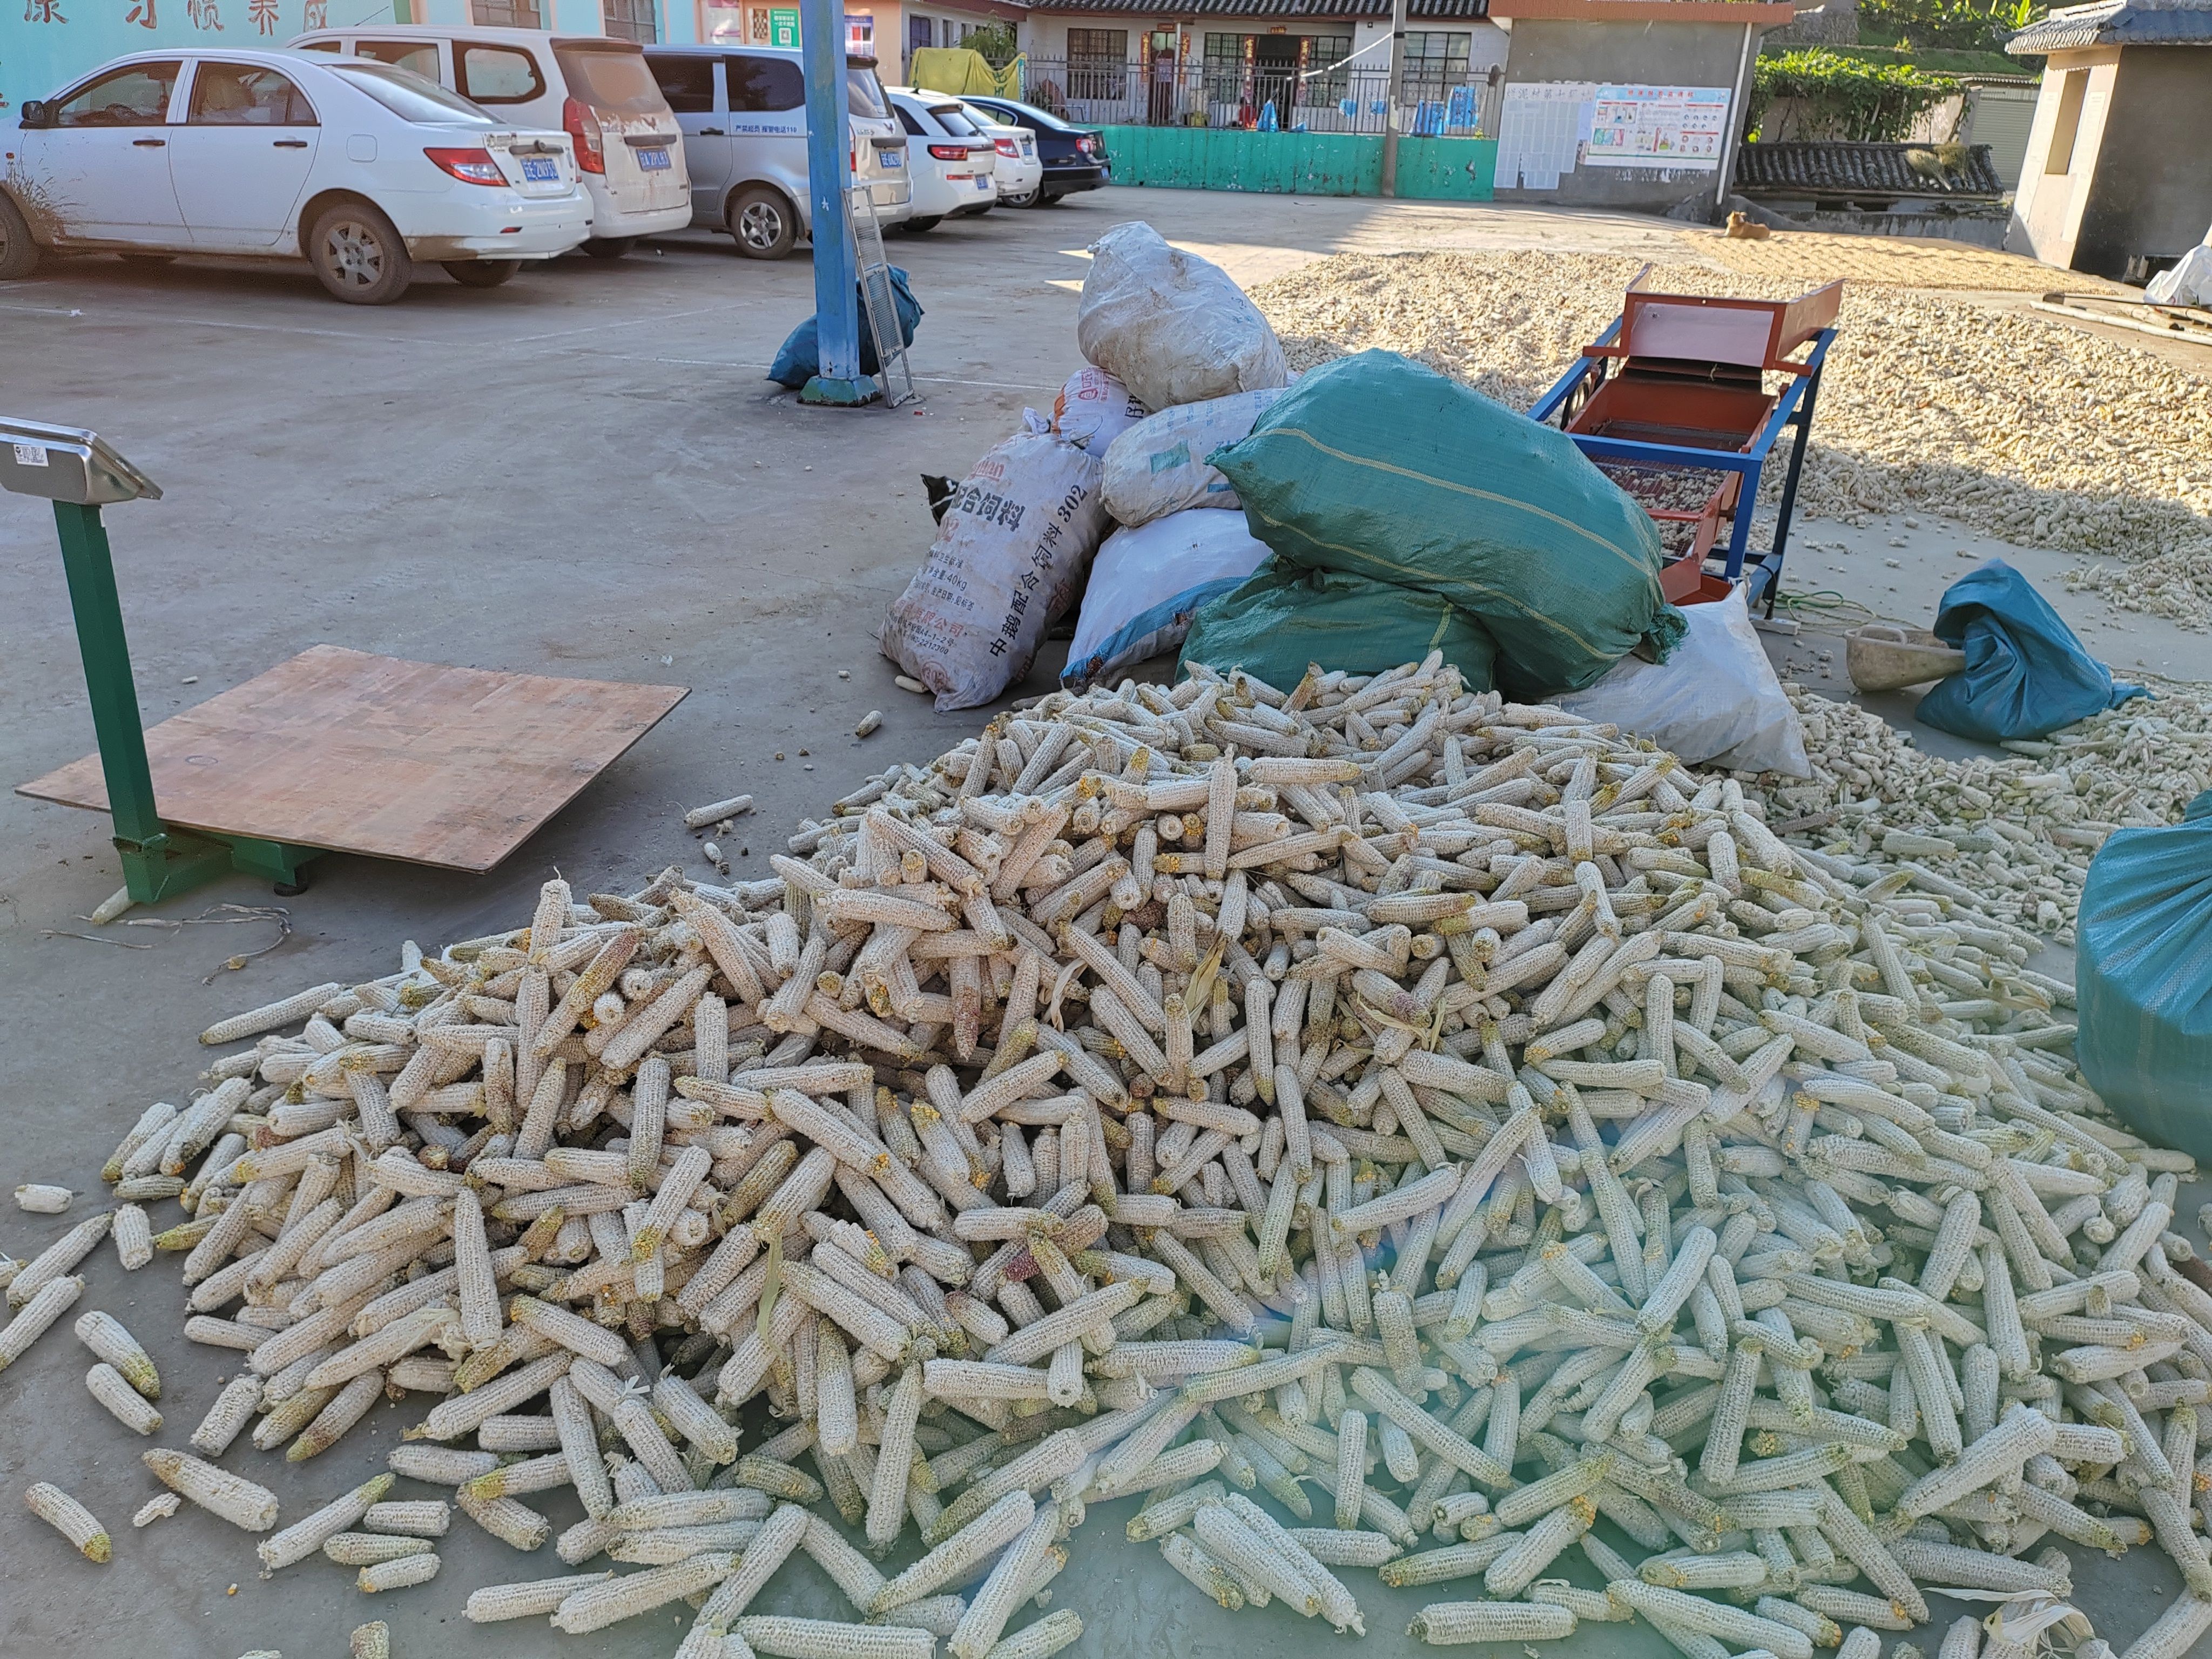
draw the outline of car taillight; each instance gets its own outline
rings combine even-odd
[[[1006,137],[999,137],[994,140],[994,147],[999,154],[1010,157],[1018,157],[1019,152],[1015,140]]]
[[[574,140],[576,162],[580,172],[604,175],[605,169],[602,129],[594,111],[572,96],[565,100],[562,109],[562,126]]]
[[[432,148],[424,150],[426,156],[445,173],[463,182],[484,185],[504,185],[507,181],[488,150],[483,149],[458,149]]]
[[[928,152],[935,159],[949,161],[963,161],[969,159],[970,152],[967,146],[951,144],[933,144],[928,146]]]
[[[1076,147],[1079,151],[1086,155],[1095,154],[1097,149],[1097,140],[1093,137],[1088,135],[1077,137]]]

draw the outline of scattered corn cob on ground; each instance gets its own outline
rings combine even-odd
[[[712,887],[671,872],[623,896],[548,884],[527,926],[453,944],[362,985],[321,984],[209,1030],[219,1054],[189,1104],[148,1108],[106,1164],[112,1182],[172,1175],[153,1245],[183,1268],[185,1332],[235,1375],[195,1427],[180,1413],[142,1458],[222,1577],[355,1574],[359,1591],[583,1637],[653,1626],[684,1659],[1042,1659],[1082,1637],[1086,1506],[1132,1497],[1124,1531],[1263,1640],[1288,1617],[1396,1644],[1377,1586],[1424,1598],[1408,1635],[1431,1644],[1529,1644],[1638,1620],[1688,1659],[1870,1657],[1952,1586],[1998,1607],[1941,1636],[1942,1659],[2018,1659],[2054,1641],[2101,1659],[2057,1543],[2170,1556],[2182,1588],[2124,1631],[2124,1659],[2178,1659],[2212,1624],[2204,1466],[2212,1277],[2172,1225],[2185,1157],[2142,1144],[2106,1116],[2069,1060],[2070,988],[2025,965],[2044,939],[2006,887],[1960,881],[1948,854],[1810,812],[1758,780],[1701,775],[1607,728],[1465,692],[1435,659],[1370,679],[1317,674],[1285,691],[1237,677],[1046,697],[925,767],[893,766],[796,836],[769,879]],[[15,1360],[76,1305],[103,1210],[11,1272],[0,1363]],[[256,1474],[327,1454],[387,1396],[412,1424],[377,1476],[286,1514]],[[151,1409],[143,1307],[77,1313],[110,1411]],[[114,1540],[57,1480],[25,1500],[57,1530],[52,1570],[94,1573]],[[476,1528],[526,1556],[499,1583],[438,1579],[448,1534]],[[804,1554],[845,1603],[793,1618],[760,1598]],[[1935,817],[1948,778],[1898,797]]]

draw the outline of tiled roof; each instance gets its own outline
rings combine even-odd
[[[1223,16],[1292,19],[1351,19],[1388,18],[1391,14],[1390,0],[1032,0],[1031,14],[1140,15],[1150,16]],[[1410,0],[1410,16],[1419,20],[1479,20],[1489,15],[1489,0]]]
[[[2092,3],[2061,8],[2008,40],[2004,50],[2015,56],[2040,56],[2057,51],[2098,46],[2165,45],[2212,45],[2212,0],[2096,0]]]
[[[1739,147],[1735,186],[1746,193],[1796,194],[1838,197],[1933,197],[1966,200],[1999,198],[2002,191],[1987,143],[1968,146],[1965,167],[1956,173],[1915,169],[1908,157],[1909,152],[1928,153],[1928,146],[1906,143],[1836,142],[1750,143]]]

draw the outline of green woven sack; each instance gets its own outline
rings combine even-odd
[[[1480,623],[1431,593],[1336,572],[1301,570],[1272,556],[1243,585],[1199,610],[1183,644],[1182,664],[1200,663],[1224,673],[1237,667],[1286,693],[1296,686],[1311,664],[1350,673],[1371,673],[1419,661],[1433,649],[1460,671],[1466,689],[1479,692],[1492,689],[1495,646]]]
[[[1250,436],[1209,457],[1240,495],[1252,533],[1289,564],[1352,574],[1438,595],[1481,621],[1497,644],[1497,683],[1515,700],[1531,701],[1589,684],[1649,634],[1662,661],[1686,624],[1660,592],[1661,543],[1650,516],[1585,459],[1569,439],[1395,353],[1368,350],[1309,372],[1263,415]]]

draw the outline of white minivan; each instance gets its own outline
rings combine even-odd
[[[601,258],[619,258],[641,237],[680,229],[690,222],[690,185],[680,129],[635,43],[601,36],[564,36],[526,28],[384,23],[305,33],[289,42],[289,50],[338,53],[395,64],[433,79],[507,121],[567,131],[573,140],[577,167],[593,209],[592,231],[584,251]]]
[[[694,224],[728,231],[742,254],[755,258],[782,258],[811,228],[807,123],[801,53],[798,50],[726,45],[647,47],[644,57],[681,126],[690,168]],[[846,89],[853,183],[867,185],[879,220],[886,227],[905,221],[909,211],[908,141],[889,106],[872,59],[854,57],[847,59]]]

